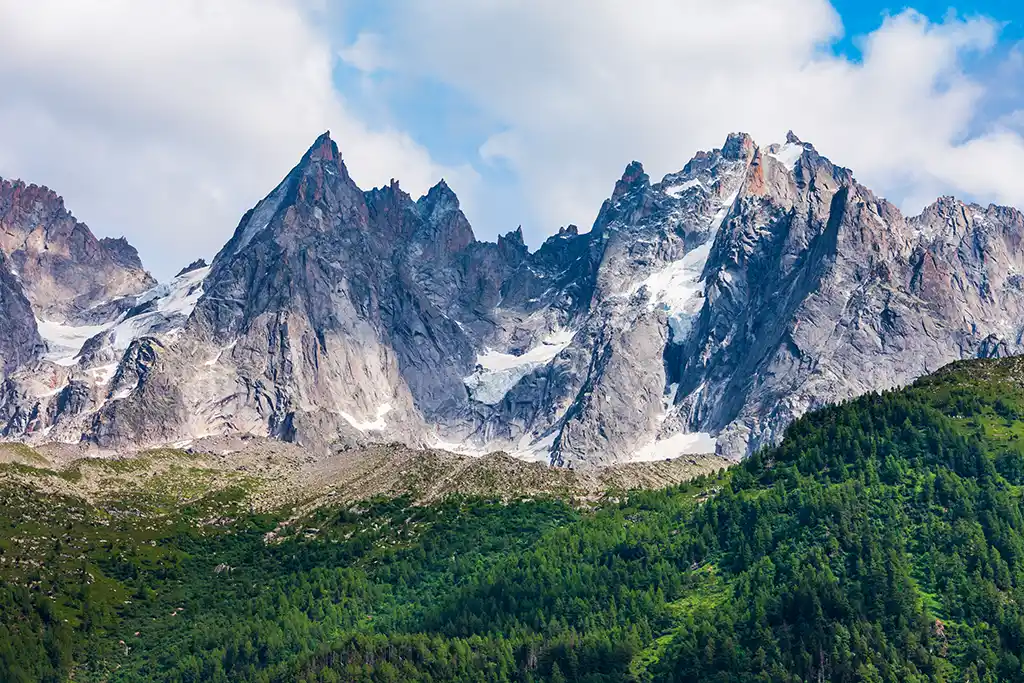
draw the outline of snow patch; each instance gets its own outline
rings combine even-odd
[[[549,463],[551,450],[558,435],[558,430],[554,430],[550,434],[536,440],[533,434],[528,433],[523,435],[513,448],[505,444],[499,446],[475,445],[469,442],[452,442],[446,441],[435,435],[429,447],[471,457],[481,457],[498,452],[505,452],[514,458],[528,462],[538,462]]]
[[[374,421],[361,421],[346,412],[341,411],[340,414],[350,425],[359,431],[363,432],[374,431],[384,431],[387,427],[384,417],[392,410],[392,406],[389,402],[377,407]]]
[[[664,188],[664,192],[670,196],[678,198],[688,190],[694,187],[703,187],[702,181],[698,178],[694,178],[681,183]]]
[[[708,433],[704,432],[696,432],[694,433],[679,433],[660,440],[656,439],[635,452],[630,458],[630,462],[651,462],[675,458],[686,455],[707,454],[715,453],[717,440]]]
[[[575,335],[575,331],[562,329],[551,333],[538,344],[526,352],[518,356],[488,349],[476,359],[477,368],[473,374],[464,378],[464,383],[474,400],[489,405],[496,405],[525,376],[537,368],[549,363],[563,350],[568,347]]]
[[[37,327],[41,337],[46,344],[47,350],[42,359],[65,367],[75,365],[77,361],[77,357],[86,341],[108,328],[104,325],[72,326],[57,322],[36,319]]]
[[[490,350],[477,357],[477,364],[482,366],[486,370],[498,370],[509,369],[526,364],[547,362],[554,358],[559,352],[570,344],[576,332],[569,330],[557,330],[541,340],[541,343],[519,356]]]
[[[116,363],[91,368],[85,372],[92,377],[96,385],[108,385],[116,373],[118,366]]]
[[[141,296],[138,305],[154,302],[153,309],[130,317],[122,317],[113,327],[113,347],[120,351],[126,350],[133,339],[151,334],[176,322],[182,322],[190,316],[203,293],[202,283],[211,270],[208,266],[191,271],[173,279],[168,283],[158,285]]]
[[[704,267],[710,252],[711,240],[689,252],[681,259],[654,273],[641,283],[637,288],[645,288],[649,298],[648,310],[660,310],[666,313],[674,343],[682,343],[689,331],[694,317],[698,314],[703,304],[703,286],[701,279]]]
[[[712,243],[717,235],[718,230],[720,229],[736,201],[739,194],[739,189],[737,189],[726,198],[720,208],[713,217],[710,225],[711,233],[708,240],[708,244]]]
[[[787,143],[778,148],[773,152],[768,152],[768,155],[774,158],[787,168],[790,172],[794,171],[797,162],[803,154],[805,148],[802,143]]]
[[[103,325],[89,325],[73,326],[62,323],[37,319],[38,330],[47,347],[42,359],[63,366],[71,366],[77,364],[77,358],[86,342],[93,337],[104,332],[112,332],[112,347],[118,351],[125,351],[133,339],[160,331],[166,331],[175,324],[181,322],[191,314],[202,294],[202,282],[209,273],[209,267],[194,270],[179,276],[167,283],[159,284],[139,296],[132,309],[151,304],[148,310],[129,317],[130,311],[123,313],[114,323]]]
[[[495,449],[488,449],[477,447],[467,443],[446,441],[435,433],[429,444],[429,448],[447,451],[453,453],[475,457],[481,457],[487,454],[495,451]]]
[[[109,399],[115,401],[124,399],[131,395],[134,390],[134,387],[130,387],[128,388],[124,388],[113,394]]]
[[[704,301],[703,272],[718,231],[729,213],[738,196],[738,191],[730,195],[711,219],[709,236],[704,243],[688,252],[680,259],[655,272],[632,288],[629,295],[634,294],[642,288],[646,290],[649,300],[648,311],[661,310],[666,314],[671,331],[672,343],[682,344],[691,330],[693,321],[702,308]]]
[[[516,450],[511,453],[512,456],[528,462],[538,462],[549,463],[553,446],[558,434],[558,430],[554,430],[548,435],[540,439],[531,442],[531,435],[528,434],[521,439]]]

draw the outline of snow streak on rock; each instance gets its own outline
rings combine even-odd
[[[485,404],[494,405],[500,402],[512,388],[525,376],[539,367],[549,363],[572,342],[574,332],[567,330],[559,330],[542,339],[538,345],[519,355],[504,353],[488,349],[476,358],[476,368],[473,374],[465,378],[464,382],[473,399]]]

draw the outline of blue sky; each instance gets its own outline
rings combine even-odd
[[[883,17],[898,14],[907,9],[913,9],[935,21],[941,21],[951,10],[962,16],[983,15],[1006,23],[1002,38],[1009,44],[1024,37],[1024,6],[1013,0],[972,0],[968,2],[951,2],[947,0],[921,0],[909,3],[896,3],[874,0],[834,0],[832,4],[840,14],[847,29],[847,38],[838,47],[852,55],[856,55],[856,49],[851,38],[875,30]]]
[[[654,178],[681,168],[697,150],[719,146],[730,131],[749,131],[761,145],[780,140],[789,128],[910,214],[944,194],[1024,207],[1024,4],[998,0],[889,2],[842,0],[558,0],[235,0],[166,2],[159,0],[37,0],[0,6],[0,126],[19,133],[0,140],[0,175],[48,185],[64,195],[67,205],[99,235],[126,235],[158,277],[165,278],[197,256],[211,257],[228,238],[243,213],[271,190],[319,133],[330,128],[355,179],[366,189],[396,178],[416,196],[443,176],[456,191],[479,237],[490,238],[521,225],[533,247],[568,222],[587,229],[626,164],[637,158]]]
[[[438,81],[399,78],[390,87],[388,111],[445,163],[456,163],[475,154],[480,144],[499,124],[487,121],[468,99]],[[920,0],[910,3],[894,3],[883,0],[832,0],[831,4],[841,17],[845,33],[830,46],[837,53],[855,61],[860,58],[860,39],[880,26],[885,17],[897,15],[907,10],[917,11],[935,22],[942,22],[951,12],[963,17],[980,16],[989,17],[1001,23],[1000,46],[989,58],[974,66],[983,76],[992,58],[1002,56],[1024,38],[1024,3],[1011,0],[972,0],[960,2],[945,0]],[[360,32],[368,30],[387,30],[387,12],[375,0],[359,0],[350,4],[336,21],[337,36],[345,44],[354,41]],[[341,62],[336,71],[336,84],[356,106],[364,107],[368,114],[380,114],[379,103],[367,102],[361,85],[362,73],[351,66]]]
[[[439,78],[386,69],[369,74],[343,60],[334,71],[337,87],[361,115],[386,120],[414,136],[439,163],[453,166],[469,162],[481,178],[471,212],[480,233],[487,238],[526,222],[528,238],[535,244],[555,228],[532,204],[515,168],[501,161],[481,162],[479,150],[489,137],[502,131],[506,122],[477,105],[472,96]],[[862,63],[865,41],[889,19],[908,13],[918,13],[936,26],[977,18],[993,24],[997,42],[986,50],[962,54],[960,64],[963,74],[987,87],[964,135],[984,133],[994,119],[1019,109],[1024,99],[1017,83],[1007,83],[1007,74],[1022,75],[1022,71],[1008,69],[1024,35],[1024,5],[1006,0],[978,0],[953,4],[939,0],[924,0],[900,5],[878,0],[834,0],[830,3],[841,23],[841,33],[824,41],[824,50],[853,63]],[[362,33],[389,34],[395,18],[377,3],[364,1],[348,5],[338,35],[342,43],[351,44]],[[897,201],[906,199],[910,191],[893,182],[889,189]],[[964,193],[969,199],[987,200],[983,193]],[[583,210],[576,221],[584,225],[591,216]],[[688,156],[678,156],[680,167]],[[614,179],[611,175],[606,179],[609,188]],[[920,196],[909,199],[920,204]]]

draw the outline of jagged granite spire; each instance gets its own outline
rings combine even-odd
[[[303,157],[300,166],[317,161],[324,161],[340,163],[341,157],[337,145],[330,136],[329,129],[319,136],[312,144]]]
[[[616,184],[612,194],[612,200],[617,199],[650,183],[649,178],[640,162],[633,160],[625,169],[620,179]]]

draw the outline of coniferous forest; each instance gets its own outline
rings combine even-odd
[[[869,396],[813,413],[791,425],[784,442],[718,474],[665,490],[609,493],[597,506],[585,507],[554,499],[500,501],[457,497],[423,507],[406,498],[370,500],[355,506],[320,508],[306,517],[251,512],[228,490],[160,515],[141,514],[128,496],[119,510],[43,493],[12,477],[0,492],[0,681],[305,681],[562,681],[857,682],[1024,681],[1024,362],[1012,360],[960,362],[901,391]]]

